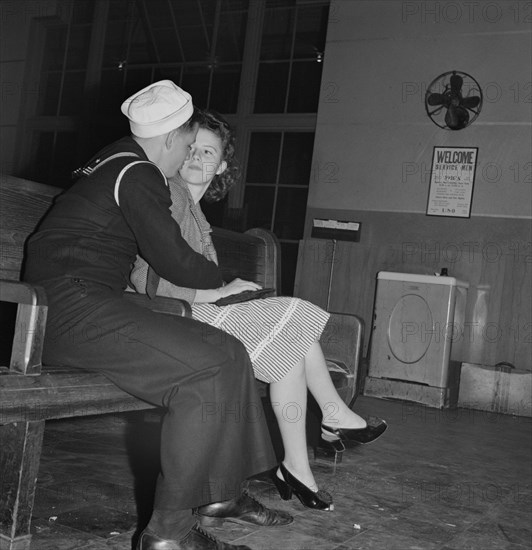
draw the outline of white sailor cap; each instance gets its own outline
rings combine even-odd
[[[128,118],[132,134],[142,138],[148,138],[165,134],[183,125],[193,114],[192,96],[169,80],[163,80],[151,84],[134,94],[123,102],[121,108],[122,113]]]

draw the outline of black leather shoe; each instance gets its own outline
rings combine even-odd
[[[328,492],[320,490],[314,491],[302,483],[286,469],[283,463],[280,463],[279,467],[283,476],[284,481],[278,478],[275,467],[271,472],[272,477],[275,485],[278,490],[280,495],[283,500],[290,500],[294,493],[302,504],[309,508],[320,510],[330,511],[334,510],[334,506],[332,498]]]
[[[137,550],[252,550],[247,546],[239,545],[237,546],[222,542],[216,539],[196,525],[179,541],[163,539],[145,529],[141,534],[137,546]]]
[[[292,516],[286,512],[278,510],[269,509],[253,498],[247,492],[243,492],[238,498],[226,501],[213,503],[199,507],[195,512],[201,524],[207,526],[214,525],[218,525],[226,521],[247,525],[270,526],[280,526],[289,524],[293,522]]]
[[[363,444],[367,444],[372,442],[382,435],[387,428],[386,422],[376,417],[369,417],[367,420],[367,425],[365,428],[357,429],[351,429],[333,428],[322,423],[321,427],[323,435],[326,435],[329,442],[331,438],[335,438],[345,442],[353,442]]]

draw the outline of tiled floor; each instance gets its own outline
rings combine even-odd
[[[377,414],[387,419],[389,428],[385,435],[372,445],[349,449],[336,469],[330,462],[312,461],[320,485],[334,494],[335,512],[308,511],[296,500],[282,502],[267,481],[255,481],[251,488],[261,500],[271,506],[289,510],[296,518],[292,525],[280,528],[250,528],[229,524],[213,531],[220,539],[245,544],[256,550],[352,550],[356,549],[397,550],[523,550],[532,548],[532,420],[521,417],[513,417],[471,410],[440,411],[410,404],[360,397],[355,407],[356,411]],[[157,422],[139,422],[138,417],[111,416],[50,422],[45,432],[45,445],[34,512],[32,550],[108,549],[132,550],[137,528],[148,519],[157,462]]]

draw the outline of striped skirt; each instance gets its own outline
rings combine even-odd
[[[192,304],[193,318],[222,330],[238,338],[245,346],[250,356],[256,378],[267,383],[279,381],[305,356],[313,343],[319,339],[328,320],[330,314],[311,303],[297,298],[287,297],[274,297],[233,304],[221,307],[211,304]]]

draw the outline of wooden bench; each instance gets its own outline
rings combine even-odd
[[[25,243],[61,189],[9,176],[0,176],[0,323],[0,469],[0,549],[25,550],[31,546],[30,525],[44,431],[45,421],[51,419],[140,410],[152,407],[117,388],[102,375],[89,371],[40,364],[47,310],[45,293],[41,288],[19,282]],[[213,237],[225,281],[238,277],[255,281],[265,287],[279,288],[280,258],[279,245],[274,235],[267,230],[255,229],[240,233],[214,228]],[[355,394],[355,382],[358,371],[359,353],[362,334],[360,322],[355,316],[333,316],[322,338],[322,346],[333,367],[332,375],[343,398],[349,402]],[[154,310],[175,314],[188,314],[189,306],[172,299],[158,298],[151,301],[142,296],[133,295],[129,298],[142,301]],[[337,373],[335,366],[341,366]]]
[[[29,531],[45,421],[51,419],[138,410],[151,406],[122,391],[100,374],[88,371],[40,365],[46,318],[46,298],[43,289],[19,282],[25,242],[61,189],[3,175],[0,182],[0,319],[2,323],[0,375],[0,461],[1,483],[0,520],[0,548],[29,549],[30,539]],[[278,288],[279,274],[279,246],[273,234],[265,230],[253,229],[243,234],[215,228],[213,236],[224,278],[229,281],[238,276],[253,280],[266,287]],[[177,314],[186,314],[187,307],[174,300],[161,298],[150,300],[138,295],[132,295],[130,299],[142,301],[154,310]]]

